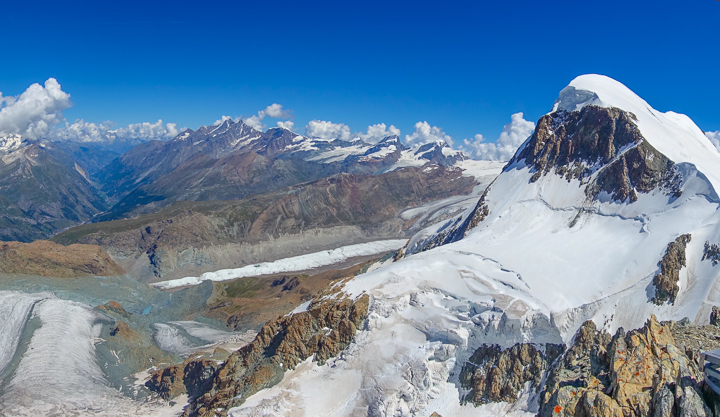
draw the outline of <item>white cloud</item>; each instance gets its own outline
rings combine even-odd
[[[216,120],[212,125],[213,126],[217,126],[221,124],[227,120],[233,120],[233,117],[225,115],[223,115],[220,119]]]
[[[398,137],[401,133],[400,130],[393,125],[387,127],[385,123],[381,123],[368,126],[366,133],[359,132],[354,135],[361,139],[365,142],[372,143],[376,143],[380,141],[386,137],[394,135]]]
[[[62,112],[72,106],[69,95],[62,90],[60,85],[55,78],[50,78],[44,83],[44,87],[37,83],[32,84],[20,96],[3,96],[0,92],[0,133],[10,134],[15,133],[29,139],[35,139],[45,136],[52,127],[64,120]]]
[[[464,139],[464,145],[459,148],[475,159],[501,161],[508,161],[514,154],[518,148],[534,131],[535,125],[532,121],[528,121],[523,118],[523,113],[519,112],[511,115],[511,122],[505,125],[501,134],[495,143],[485,143],[485,138],[481,134],[476,134],[473,140]]]
[[[278,121],[277,123],[277,127],[286,129],[292,131],[294,131],[295,126],[293,121]]]
[[[283,106],[277,103],[273,103],[262,110],[260,110],[256,116],[251,116],[244,119],[245,124],[257,130],[263,131],[266,127],[261,121],[266,117],[276,118],[281,119],[288,119],[292,118],[292,112],[284,109],[283,110]]]
[[[705,132],[705,134],[710,140],[716,148],[720,151],[720,131],[716,131],[714,132]]]
[[[406,135],[405,138],[406,143],[413,145],[420,144],[420,145],[433,142],[441,141],[445,141],[448,145],[452,146],[453,142],[452,138],[444,132],[443,133],[442,128],[435,126],[430,126],[430,125],[427,121],[415,123],[415,131],[410,135]]]
[[[273,104],[267,106],[265,110],[261,110],[258,114],[262,117],[268,116],[273,118],[286,119],[291,118],[291,113],[288,111],[283,109],[283,106],[274,102]]]
[[[341,123],[337,124],[329,121],[313,120],[307,124],[305,129],[306,133],[306,136],[314,138],[327,139],[333,139],[350,140],[351,135],[349,126]]]
[[[257,116],[251,116],[251,117],[244,119],[245,124],[255,129],[260,131],[264,131],[266,126],[262,123],[262,119]]]
[[[99,142],[112,142],[118,139],[143,142],[151,140],[167,140],[176,136],[185,129],[183,128],[179,129],[175,123],[171,123],[163,124],[162,119],[154,123],[147,122],[131,124],[126,127],[114,128],[114,122],[107,121],[102,123],[90,123],[86,122],[82,119],[78,119],[72,124],[66,123],[64,127],[59,127],[49,133],[48,137],[53,140],[60,141]]]

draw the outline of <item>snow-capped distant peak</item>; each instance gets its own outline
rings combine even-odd
[[[21,135],[17,134],[4,134],[0,133],[0,152],[8,153],[18,149],[22,146],[23,140]]]
[[[635,115],[637,125],[645,140],[663,154],[675,163],[689,163],[694,165],[709,178],[715,189],[720,191],[720,154],[711,142],[688,116],[670,111],[665,113],[655,110],[644,100],[623,84],[609,77],[595,74],[578,76],[565,88],[560,93],[551,113],[563,110],[570,112],[577,111],[586,106],[595,106],[607,108],[618,108]]]

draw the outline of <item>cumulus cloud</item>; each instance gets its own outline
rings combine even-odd
[[[714,132],[705,132],[705,134],[710,140],[716,148],[720,151],[720,131],[716,131]]]
[[[411,145],[423,144],[440,141],[445,141],[448,145],[452,146],[453,142],[452,138],[444,132],[443,133],[442,128],[436,126],[432,126],[427,121],[417,122],[414,127],[415,131],[410,135],[405,135],[405,142]]]
[[[62,112],[72,106],[70,95],[63,91],[55,78],[49,78],[42,87],[39,83],[34,83],[18,96],[3,96],[0,91],[0,133],[9,134],[19,134],[28,139],[37,139],[46,135],[51,128],[64,120]]]
[[[184,130],[184,128],[178,128],[177,124],[173,123],[164,124],[160,119],[154,123],[147,122],[131,124],[126,127],[115,128],[115,124],[109,121],[101,123],[92,123],[86,122],[82,119],[78,119],[72,124],[66,123],[65,126],[57,128],[48,134],[48,138],[58,141],[99,142],[113,142],[118,139],[122,140],[137,141],[143,142],[151,140],[167,140],[176,136]]]
[[[258,114],[244,119],[244,122],[249,126],[255,129],[260,131],[265,130],[266,126],[261,121],[266,117],[276,118],[281,119],[288,119],[292,118],[292,112],[282,108],[284,107],[278,103],[274,103],[259,111]]]
[[[286,129],[292,131],[294,131],[295,126],[293,121],[278,121],[277,123],[277,127]]]
[[[399,137],[401,133],[400,130],[393,125],[388,126],[384,123],[380,123],[368,126],[366,133],[360,132],[356,133],[355,137],[362,139],[364,142],[372,143],[376,143],[380,141],[386,137],[394,135]]]
[[[213,126],[218,126],[227,120],[233,120],[233,117],[225,115],[223,115],[220,119],[216,120],[212,125]]]
[[[341,123],[336,124],[329,121],[313,120],[305,126],[306,136],[314,138],[325,139],[333,139],[350,140],[351,135],[349,126]]]
[[[511,115],[511,122],[505,125],[501,134],[495,143],[485,143],[485,138],[481,134],[476,134],[473,140],[464,139],[463,144],[460,149],[467,153],[474,159],[500,161],[508,161],[514,154],[518,148],[534,131],[535,125],[532,121],[528,121],[523,118],[523,113],[519,112]]]

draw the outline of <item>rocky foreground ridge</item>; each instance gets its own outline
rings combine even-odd
[[[146,386],[167,399],[186,393],[195,398],[185,411],[184,416],[225,416],[229,408],[242,404],[247,398],[260,390],[274,386],[281,381],[286,370],[293,369],[302,362],[311,357],[320,364],[337,355],[350,344],[358,328],[362,326],[367,316],[370,298],[366,293],[355,299],[351,299],[338,294],[333,294],[335,287],[329,287],[326,291],[318,295],[305,311],[280,317],[265,324],[252,342],[235,352],[222,364],[202,358],[194,359],[155,371]]]
[[[701,352],[720,348],[720,329],[713,325],[697,326],[686,320],[678,322],[659,322],[653,315],[643,327],[626,333],[621,327],[613,336],[598,328],[592,321],[585,322],[578,331],[570,347],[563,353],[564,347],[560,345],[538,346],[523,342],[502,351],[498,346],[481,346],[464,366],[460,378],[463,387],[470,390],[463,401],[478,405],[502,401],[515,402],[526,385],[537,396],[537,411],[539,416],[615,416],[619,417],[650,416],[716,416],[720,410],[720,398],[704,385],[702,367],[704,363]]]

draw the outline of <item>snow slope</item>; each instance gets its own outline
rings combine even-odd
[[[357,333],[353,343],[337,358],[323,366],[307,362],[288,374],[278,386],[250,397],[242,406],[230,411],[232,416],[261,415],[311,416],[318,415],[428,416],[436,411],[443,415],[534,415],[533,397],[528,393],[516,404],[495,404],[479,407],[458,405],[462,393],[456,378],[463,362],[482,343],[497,343],[506,347],[522,341],[568,343],[584,320],[590,319],[609,331],[639,327],[653,313],[661,320],[688,317],[697,323],[707,323],[711,306],[720,304],[720,267],[703,258],[703,242],[720,243],[720,200],[717,192],[720,176],[720,155],[687,116],[656,111],[620,83],[603,76],[589,75],[576,78],[561,94],[552,111],[574,111],[588,105],[620,108],[634,113],[644,139],[675,162],[682,177],[680,197],[670,196],[660,189],[640,194],[634,203],[614,201],[605,195],[589,200],[585,193],[586,184],[550,173],[531,183],[534,171],[519,160],[506,167],[483,198],[489,214],[458,241],[418,253],[427,242],[471,217],[473,206],[458,217],[423,230],[410,241],[407,258],[352,279],[343,288],[348,295],[370,294],[373,298],[366,327]],[[652,280],[668,244],[687,232],[693,237],[686,249],[687,265],[680,272],[679,291],[675,304],[654,305]]]

